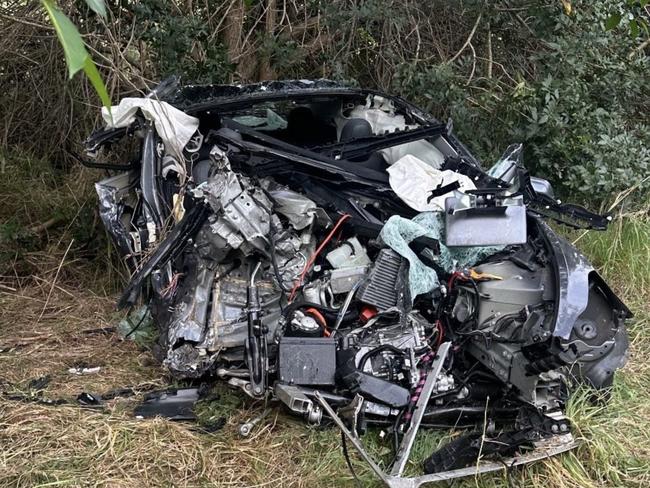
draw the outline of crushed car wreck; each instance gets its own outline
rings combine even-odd
[[[578,250],[560,237],[543,221],[546,217],[578,228],[605,229],[608,220],[577,206],[559,203],[547,181],[529,175],[522,164],[522,146],[514,144],[488,172],[452,133],[451,123],[443,124],[400,98],[324,80],[272,82],[243,86],[179,86],[171,79],[144,99],[126,99],[103,116],[108,125],[87,140],[88,165],[115,173],[97,184],[101,218],[133,275],[118,304],[122,308],[146,304],[160,332],[160,360],[179,378],[217,376],[254,398],[275,399],[311,424],[332,420],[388,486],[411,486],[519,465],[576,447],[564,410],[570,390],[581,382],[598,389],[608,387],[627,357],[628,343],[624,322],[632,315]],[[418,429],[446,425],[467,427],[468,431],[430,455],[417,478],[402,476]],[[395,460],[382,468],[365,450],[359,436],[376,424],[394,436]],[[135,141],[135,158],[128,164],[109,162],[126,137]]]

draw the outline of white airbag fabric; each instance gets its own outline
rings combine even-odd
[[[109,111],[106,107],[102,107],[102,117],[108,128],[119,128],[128,127],[135,119],[138,110],[141,110],[146,120],[153,122],[157,133],[162,139],[166,152],[182,160],[184,148],[198,128],[199,120],[164,102],[148,98],[123,98],[117,106],[112,106]]]
[[[469,177],[450,170],[439,171],[413,155],[405,155],[388,168],[390,186],[400,199],[412,208],[420,212],[429,211],[443,211],[445,199],[452,194],[443,195],[433,198],[429,203],[427,200],[432,191],[438,187],[458,181],[460,186],[459,191],[471,190],[477,188]]]

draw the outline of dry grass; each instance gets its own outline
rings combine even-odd
[[[228,420],[224,429],[211,434],[197,430],[197,425],[159,420],[136,421],[131,412],[140,396],[110,400],[106,409],[101,411],[69,405],[49,406],[0,398],[0,486],[32,487],[41,486],[354,486],[340,451],[340,439],[334,428],[311,429],[275,408],[247,440],[237,436],[238,424],[260,413],[264,406],[244,399],[239,394],[219,387],[220,400],[200,406],[200,423],[209,423],[223,416]],[[99,393],[129,385],[138,389],[168,385],[169,380],[148,351],[140,350],[134,343],[121,341],[115,334],[87,334],[82,331],[115,325],[121,316],[114,311],[114,295],[100,292],[93,269],[71,251],[59,269],[67,242],[46,253],[30,253],[33,262],[41,261],[41,273],[11,278],[6,274],[0,289],[0,351],[0,387],[5,391],[35,394],[28,389],[28,381],[47,374],[52,380],[43,393],[43,398],[72,400],[82,391]],[[618,486],[648,486],[650,482],[650,377],[650,309],[648,302],[650,259],[650,226],[646,223],[629,222],[607,234],[590,234],[579,241],[598,265],[610,263],[603,271],[634,309],[638,317],[630,328],[632,347],[630,363],[618,377],[610,402],[596,407],[589,402],[586,393],[574,397],[569,412],[576,425],[576,434],[584,443],[575,452],[516,471],[466,480],[452,486],[531,486],[549,488]],[[441,440],[441,435],[427,434],[415,445],[414,462],[427,456]],[[67,369],[79,364],[102,367],[100,373],[84,376],[71,375]],[[390,451],[374,431],[366,439],[372,451],[379,456]],[[360,461],[354,460],[355,467],[365,485],[378,484]]]
[[[335,440],[334,433],[303,429],[299,422],[271,415],[267,420],[270,424],[260,429],[249,439],[242,441],[235,434],[240,422],[254,415],[259,408],[226,391],[221,393],[225,404],[231,407],[226,410],[217,405],[203,405],[202,420],[229,414],[228,423],[223,431],[215,435],[194,432],[195,425],[167,422],[163,420],[139,421],[132,418],[131,409],[138,399],[117,399],[110,402],[105,412],[65,405],[46,406],[31,402],[0,400],[0,486],[34,486],[54,484],[80,486],[196,486],[215,481],[228,485],[291,485],[302,486],[318,484],[319,470],[311,470],[308,461],[312,447],[324,439]],[[40,322],[38,319],[50,289],[44,279],[13,292],[2,291],[0,319],[0,347],[8,351],[0,354],[3,389],[7,392],[34,395],[27,387],[31,379],[46,375],[52,378],[42,398],[73,400],[82,391],[99,393],[126,386],[144,389],[152,386],[163,387],[170,382],[148,352],[140,350],[134,343],[120,340],[114,333],[87,334],[82,331],[114,325],[117,317],[113,310],[113,300],[67,284],[56,286]],[[78,376],[68,373],[68,368],[79,364],[102,367],[98,374]]]

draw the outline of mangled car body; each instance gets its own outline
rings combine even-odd
[[[628,343],[624,322],[631,314],[578,250],[553,231],[544,219],[553,219],[575,227],[604,229],[608,219],[556,200],[547,181],[529,176],[521,162],[521,146],[511,146],[497,164],[487,171],[445,125],[400,98],[322,80],[273,82],[244,86],[178,86],[173,82],[164,83],[145,99],[127,99],[103,115],[108,125],[87,140],[88,165],[109,170],[113,175],[97,184],[101,217],[133,275],[118,304],[123,308],[145,303],[160,331],[160,358],[177,378],[219,377],[253,397],[275,399],[313,425],[327,417],[336,423],[381,479],[391,486],[410,486],[494,469],[528,462],[571,449],[575,444],[564,410],[570,390],[581,383],[604,389],[627,358]],[[430,455],[419,478],[401,477],[419,427],[479,425]],[[378,425],[395,437],[395,461],[383,468],[367,455],[359,436],[369,425]],[[134,147],[132,163],[117,162],[111,152],[130,138]]]

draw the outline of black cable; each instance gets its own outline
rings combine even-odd
[[[98,169],[102,169],[112,171],[128,171],[137,168],[141,163],[140,157],[135,158],[126,164],[120,164],[98,163],[89,161],[82,158],[74,152],[66,149],[67,154],[69,155],[79,163],[84,166],[89,168]]]
[[[459,386],[444,392],[439,393],[430,396],[430,401],[442,398],[449,395],[460,392],[462,388],[463,387]]]
[[[479,291],[478,286],[475,280],[470,277],[468,280],[472,287],[475,293],[474,307],[472,315],[468,321],[472,320],[478,325],[479,312],[480,302],[480,295]]]
[[[142,324],[147,316],[149,312],[149,307],[147,306],[140,320],[124,337],[126,339],[134,333]]]
[[[393,428],[393,438],[394,456],[393,463],[394,463],[398,453],[400,440],[399,437],[399,429],[404,413],[406,409],[401,409],[399,413],[396,418]]]
[[[362,356],[360,360],[358,370],[363,371],[365,365],[368,359],[373,356],[383,351],[388,350],[398,355],[403,356],[407,354],[404,351],[390,344],[384,344],[373,349],[367,352]]]
[[[344,432],[341,430],[342,449],[344,457],[348,467],[356,482],[359,487],[363,486],[354,469],[352,465],[347,447],[347,444]]]
[[[279,271],[279,267],[277,263],[277,259],[275,247],[276,242],[274,233],[271,230],[270,235],[270,240],[271,244],[270,249],[270,254],[272,266],[276,280],[280,288],[284,292],[291,292],[291,288],[285,288],[281,275]]]

